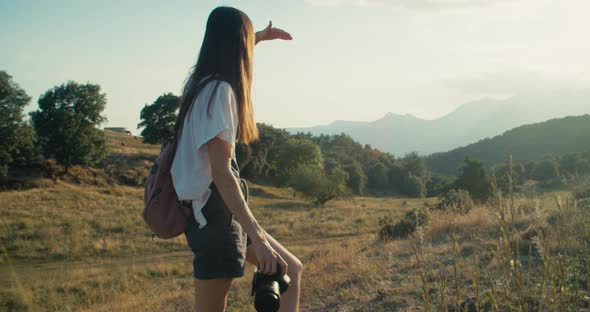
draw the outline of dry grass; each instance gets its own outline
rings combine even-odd
[[[160,150],[160,146],[156,145],[142,143],[141,137],[136,136],[132,136],[111,131],[105,131],[110,149],[112,153],[117,154],[123,154],[127,155],[142,154],[156,155]]]
[[[191,257],[182,238],[169,241],[152,241],[141,219],[141,189],[126,187],[106,189],[59,183],[52,188],[0,193],[0,201],[9,204],[2,207],[2,242],[8,249],[8,255],[4,254],[0,274],[2,282],[0,300],[7,309],[26,310],[27,303],[45,310],[142,311],[165,310],[191,310]],[[296,198],[292,198],[288,190],[253,185],[254,194],[265,194],[253,196],[251,206],[263,226],[303,260],[305,267],[303,286],[303,311],[422,311],[424,306],[420,286],[420,267],[416,262],[411,243],[407,239],[384,243],[377,240],[378,218],[391,213],[400,217],[409,209],[424,206],[424,200],[410,200],[378,198],[358,198],[331,202],[325,207],[315,208]],[[448,284],[452,284],[453,258],[453,234],[458,236],[459,256],[468,264],[476,254],[493,268],[499,266],[493,260],[500,226],[492,208],[480,207],[463,216],[440,213],[434,214],[428,227],[422,230],[421,253],[427,255],[427,264],[444,263],[436,270],[447,273]],[[231,311],[252,311],[248,295],[250,267],[245,278],[237,280],[230,297]],[[518,214],[515,224],[525,232],[527,226],[536,222],[537,214]],[[469,269],[464,266],[465,285],[472,284]],[[555,208],[543,211],[549,221],[555,214]],[[571,241],[570,249],[587,248]],[[436,277],[430,277],[431,288],[436,289]],[[6,263],[7,255],[12,261],[12,268]],[[452,287],[448,286],[447,292],[452,298]],[[463,298],[470,293],[466,285]],[[21,291],[16,285],[17,278],[22,286]],[[546,205],[554,204],[548,199]]]
[[[152,240],[140,217],[142,207],[141,189],[121,186],[108,188],[83,186],[58,182],[53,187],[0,193],[0,201],[6,204],[2,207],[1,240],[7,251],[3,256],[0,274],[3,280],[0,300],[5,307],[24,308],[28,304],[50,310],[111,309],[115,301],[118,309],[148,311],[161,304],[164,310],[187,310],[191,299],[190,282],[191,256],[182,237],[170,241]],[[423,204],[424,200],[409,200],[405,205],[398,199],[359,198],[333,201],[325,207],[315,208],[292,196],[288,190],[252,185],[253,193],[264,192],[264,196],[253,196],[251,206],[262,225],[304,261],[306,268],[303,293],[305,310],[336,309],[347,296],[357,298],[359,289],[373,289],[372,280],[380,276],[377,264],[371,264],[377,245],[375,231],[378,217],[389,212],[401,215],[407,209]],[[248,297],[250,270],[246,277],[238,281],[232,296],[232,309],[249,311],[250,305]],[[24,289],[23,294],[16,285],[17,278]],[[13,267],[6,262],[9,256]],[[335,293],[334,288],[343,290]]]
[[[442,311],[470,297],[482,298],[477,306],[482,311],[493,310],[493,298],[499,311],[514,311],[524,306],[502,306],[503,293],[525,288],[515,286],[520,278],[539,302],[544,299],[546,311],[588,310],[588,261],[590,232],[588,211],[564,204],[567,194],[557,194],[563,199],[560,207],[551,195],[535,199],[517,198],[512,209],[504,209],[504,221],[499,217],[500,209],[496,206],[474,208],[467,216],[433,211],[429,225],[421,228],[411,241],[407,239],[384,242],[378,240],[378,218],[389,215],[399,219],[407,210],[432,206],[436,200],[357,197],[332,201],[324,207],[314,207],[292,195],[290,190],[251,184],[252,194],[251,207],[262,225],[304,262],[302,311]],[[191,256],[182,237],[169,241],[151,240],[150,233],[141,220],[142,189],[134,187],[57,182],[46,182],[42,188],[0,192],[0,244],[0,311],[48,310],[53,311],[190,311],[192,301]],[[246,276],[235,281],[229,300],[229,311],[253,311],[249,296],[252,268],[248,266]],[[109,134],[110,142],[124,143],[113,152],[125,155],[157,154],[153,146],[144,147],[132,138]],[[529,250],[536,250],[534,266],[514,255],[528,255]],[[549,276],[541,291],[532,277],[542,275]],[[574,266],[561,255],[581,260],[580,265]],[[516,291],[515,302],[522,302],[525,293]],[[565,299],[559,305],[548,302],[551,297]],[[576,276],[575,284],[564,277]],[[546,251],[542,260],[538,250]]]

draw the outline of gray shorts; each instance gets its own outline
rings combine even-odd
[[[212,192],[202,211],[207,221],[207,225],[200,229],[199,228],[194,216],[190,216],[187,221],[185,228],[185,236],[189,246],[194,254],[193,265],[193,276],[197,279],[236,278],[244,276],[244,266],[248,239],[240,224],[236,221],[222,199],[216,187],[213,183],[210,188]]]

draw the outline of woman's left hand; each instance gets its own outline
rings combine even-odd
[[[278,28],[272,27],[272,21],[270,21],[268,26],[263,30],[256,33],[256,43],[266,40],[282,39],[283,40],[292,40],[292,36],[287,32],[283,30]]]

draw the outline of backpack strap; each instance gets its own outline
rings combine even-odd
[[[245,201],[248,203],[249,195],[249,189],[246,180],[240,178],[239,183],[240,181],[240,186],[241,186]]]
[[[248,203],[249,195],[249,189],[246,180],[241,178],[240,177],[239,173],[240,173],[239,167],[236,161],[232,158],[231,161],[231,165],[232,169],[234,172],[234,174],[238,180],[242,193],[246,202],[247,203]]]

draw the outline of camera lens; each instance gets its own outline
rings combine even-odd
[[[264,292],[262,293],[257,293],[254,304],[255,308],[258,312],[273,312],[278,311],[280,304],[280,299],[278,295],[272,292]]]

